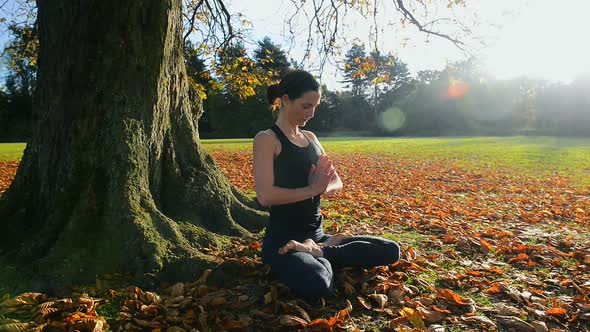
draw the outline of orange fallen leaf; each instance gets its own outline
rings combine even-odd
[[[489,242],[483,239],[480,239],[480,243],[482,247],[486,249],[488,251],[490,251],[493,247]]]
[[[502,293],[502,289],[498,283],[493,283],[486,291],[485,289],[485,293],[490,294],[495,294]]]
[[[549,308],[546,312],[547,315],[556,316],[564,316],[567,314],[567,310],[563,308],[559,307],[551,307],[553,308]]]
[[[473,276],[475,276],[479,277],[483,275],[484,274],[480,271],[469,270],[465,272],[467,273],[466,274]]]
[[[573,284],[573,280],[568,278],[564,279],[559,283],[563,286],[568,286],[572,284]]]
[[[432,308],[434,310],[441,313],[451,314],[451,311],[447,309],[442,309],[435,305],[433,305]]]
[[[529,260],[529,256],[528,255],[524,253],[521,253],[514,257],[509,260],[509,263],[513,263],[516,262]]]
[[[453,291],[449,289],[436,289],[436,294],[437,296],[446,300],[454,304],[461,305],[468,305],[473,303],[473,301],[469,299],[469,300],[463,299],[460,295]]]
[[[325,328],[328,329],[332,328],[332,326],[328,320],[321,318],[311,321],[306,327],[307,327],[319,329]]]
[[[504,273],[503,269],[502,269],[498,267],[494,267],[487,270],[487,271],[495,273],[499,275],[503,275]]]

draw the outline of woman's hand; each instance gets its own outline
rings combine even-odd
[[[309,184],[316,193],[320,194],[325,192],[329,184],[335,173],[335,169],[331,160],[327,155],[321,155],[318,160],[317,167],[316,165],[312,165],[309,176]]]

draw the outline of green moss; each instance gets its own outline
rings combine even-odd
[[[480,305],[488,307],[492,307],[495,305],[494,304],[487,296],[480,294],[473,294],[468,296],[473,299],[475,301]]]
[[[108,298],[106,301],[99,304],[96,310],[97,314],[105,318],[108,324],[112,326],[119,318],[119,314],[124,303],[127,297],[118,293],[114,296],[109,298],[105,295],[99,297],[104,298]]]
[[[186,222],[178,222],[177,224],[180,231],[191,246],[196,248],[214,246],[212,247],[222,248],[229,244],[231,240],[228,236],[220,235],[209,231],[203,228],[192,223]]]
[[[425,235],[418,233],[414,231],[406,231],[398,233],[385,232],[381,234],[382,237],[388,239],[395,241],[403,245],[401,246],[419,247],[426,237]]]
[[[10,297],[23,290],[24,284],[25,284],[21,278],[16,271],[15,267],[7,264],[7,263],[0,260],[0,302],[5,299]]]
[[[254,199],[257,197],[255,190],[251,189],[247,189],[242,191],[246,197],[253,200]]]

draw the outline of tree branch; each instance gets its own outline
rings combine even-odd
[[[182,41],[186,43],[186,41],[189,35],[193,32],[196,15],[199,9],[204,2],[206,0],[200,0],[192,9],[192,14],[190,19],[189,20],[189,25],[185,34]]]
[[[420,31],[440,37],[447,40],[451,42],[458,48],[463,51],[466,51],[464,43],[458,39],[454,38],[447,34],[441,33],[427,28],[417,20],[411,12],[407,10],[404,4],[403,0],[394,0],[394,4],[397,10],[403,14],[405,19],[409,20],[412,24],[416,26]]]

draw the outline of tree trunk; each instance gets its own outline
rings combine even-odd
[[[130,271],[136,278],[167,272],[177,278],[187,278],[176,273],[196,274],[199,268],[216,262],[217,258],[208,256],[198,248],[219,242],[221,236],[249,234],[245,227],[262,227],[263,216],[259,211],[249,208],[243,195],[234,190],[201,147],[196,124],[201,113],[201,102],[189,90],[182,49],[181,0],[122,1],[118,0],[38,1],[38,18],[40,45],[38,61],[38,75],[34,109],[36,121],[33,136],[26,149],[14,182],[0,200],[0,230],[3,236],[0,246],[0,266],[11,263],[24,273],[35,272],[33,282],[53,280],[57,283],[92,283],[96,275]]]

